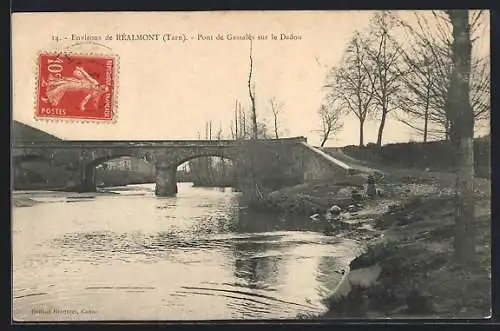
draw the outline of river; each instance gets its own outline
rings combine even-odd
[[[309,219],[285,220],[276,216],[251,213],[240,205],[240,195],[230,189],[194,188],[188,183],[180,183],[177,197],[160,198],[154,196],[154,184],[134,185],[109,189],[108,194],[79,194],[47,192],[30,192],[22,195],[43,202],[30,207],[13,207],[12,233],[13,237],[13,319],[21,321],[106,320],[195,320],[295,318],[299,314],[319,314],[325,310],[322,300],[334,291],[350,261],[360,248],[357,242],[339,237],[324,235],[312,227]]]

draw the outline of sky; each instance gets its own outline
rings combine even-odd
[[[339,65],[346,45],[355,31],[365,29],[373,12],[369,11],[267,12],[89,13],[13,13],[12,24],[13,119],[48,132],[64,139],[128,140],[145,139],[197,139],[197,132],[203,133],[206,121],[212,121],[213,132],[221,128],[226,135],[230,135],[230,127],[236,99],[246,108],[250,105],[247,83],[249,66],[249,40],[227,40],[227,35],[268,35],[268,40],[253,40],[253,74],[257,103],[257,117],[270,121],[269,99],[273,97],[285,105],[280,124],[288,136],[305,136],[311,144],[319,144],[319,137],[315,131],[320,126],[317,111],[326,92],[324,88],[325,78],[331,67]],[[59,50],[112,52],[120,56],[119,73],[117,80],[117,121],[111,124],[68,122],[48,122],[34,118],[37,67],[35,62],[38,52]],[[91,43],[77,44],[70,40],[72,34],[102,36],[109,34],[113,36],[118,33],[133,34],[139,33],[186,34],[188,41],[98,41],[103,47]],[[357,120],[350,116],[343,118],[344,128],[326,145],[335,146],[357,144],[359,135]],[[419,139],[410,129],[393,118],[389,118],[383,139],[384,143]],[[378,126],[378,121],[371,121],[365,124],[365,142],[375,142]],[[282,33],[300,36],[300,40],[279,40]],[[481,46],[485,52],[489,52],[489,28]],[[198,34],[215,36],[213,40],[198,40]],[[52,41],[54,35],[68,37],[67,41]],[[214,40],[219,32],[226,40]],[[271,34],[278,35],[278,40],[272,40]]]

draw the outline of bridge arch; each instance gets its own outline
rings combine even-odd
[[[197,186],[234,186],[237,182],[237,178],[238,178],[236,166],[235,157],[231,155],[216,153],[205,153],[201,155],[192,155],[178,160],[173,166],[176,170],[175,177],[175,181],[191,182]],[[181,168],[183,165],[187,165],[187,167]]]
[[[230,159],[234,165],[237,155],[233,149],[227,150],[217,148],[203,149],[198,149],[186,149],[183,151],[175,153],[175,152],[169,155],[165,155],[165,159],[158,161],[155,173],[156,179],[156,186],[155,191],[157,196],[170,196],[174,195],[178,192],[177,183],[177,173],[178,167],[185,163],[198,158],[207,157],[217,157],[223,159]]]
[[[216,153],[212,152],[210,153],[198,153],[180,158],[173,163],[173,167],[177,168],[187,162],[197,159],[205,157],[216,157],[221,159],[230,160],[234,164],[236,161],[236,157],[233,155],[229,155],[226,153]]]
[[[144,153],[138,153],[122,152],[98,157],[86,163],[84,167],[84,181],[83,185],[89,190],[95,190],[99,185],[112,186],[119,186],[131,184],[148,183],[155,182],[154,172],[155,166],[151,160],[144,157]],[[111,168],[99,167],[99,166],[111,161],[116,161],[128,158],[130,161],[129,168],[120,168],[125,165],[117,165],[117,168]],[[141,161],[147,164],[146,168],[140,164]]]
[[[93,159],[85,164],[85,168],[93,167],[94,168],[101,164],[113,160],[122,158],[127,157],[133,158],[146,161],[152,165],[154,165],[153,159],[148,152],[132,151],[124,151],[122,152],[115,152],[112,154],[107,155],[99,156]]]

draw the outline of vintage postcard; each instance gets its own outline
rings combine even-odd
[[[377,318],[486,318],[491,315],[490,72],[490,19],[488,10],[379,11],[68,12],[12,13],[12,277],[12,315],[15,322],[52,321],[155,321]]]

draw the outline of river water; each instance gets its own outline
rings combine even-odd
[[[136,185],[110,189],[114,194],[88,196],[79,194],[40,192],[24,195],[43,202],[30,207],[17,207],[13,209],[13,317],[19,321],[105,320],[195,320],[295,318],[299,314],[318,314],[326,309],[321,300],[333,292],[343,276],[340,271],[346,269],[349,262],[359,249],[358,242],[333,236],[326,236],[312,226],[311,220],[305,219],[285,220],[276,216],[251,213],[241,206],[239,194],[230,189],[194,188],[187,183],[181,183],[177,197],[161,198],[154,196],[154,184]]]

